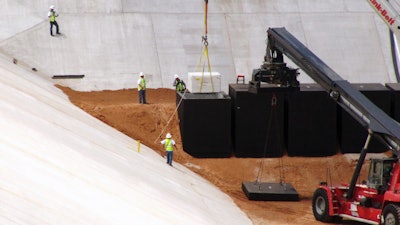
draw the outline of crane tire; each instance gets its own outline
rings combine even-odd
[[[318,188],[314,193],[312,201],[312,207],[314,216],[316,220],[324,222],[332,222],[334,218],[335,217],[330,216],[329,213],[329,202],[327,194],[325,190],[321,188]]]
[[[385,206],[382,213],[382,219],[381,224],[384,225],[400,225],[400,208],[398,205],[394,204],[389,204]]]

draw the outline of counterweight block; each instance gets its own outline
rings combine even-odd
[[[278,183],[256,182],[242,182],[242,189],[245,194],[249,200],[264,201],[299,201],[299,197],[297,192],[291,184],[287,183]]]

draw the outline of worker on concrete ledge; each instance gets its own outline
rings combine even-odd
[[[161,144],[163,144],[165,148],[166,151],[167,163],[168,164],[171,166],[172,166],[172,162],[173,158],[174,147],[176,143],[175,142],[172,138],[172,135],[169,133],[167,133],[165,139],[161,141]]]
[[[144,73],[142,72],[140,72],[140,76],[137,82],[138,86],[139,103],[142,104],[147,104],[146,97],[146,81],[144,77]]]
[[[53,24],[56,28],[56,34],[62,34],[59,31],[59,26],[56,20],[56,17],[58,17],[58,13],[56,13],[55,8],[55,6],[53,5],[50,6],[50,11],[48,12],[48,16],[50,23],[50,35],[53,36],[54,36],[53,33]]]
[[[184,92],[186,90],[186,86],[183,80],[181,80],[178,74],[175,74],[174,77],[175,78],[173,84],[174,88],[175,87],[177,92]]]

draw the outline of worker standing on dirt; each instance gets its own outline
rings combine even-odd
[[[53,34],[53,24],[56,28],[56,34],[60,34],[59,30],[59,26],[56,20],[56,17],[58,17],[58,13],[56,13],[55,8],[55,6],[53,5],[50,6],[50,11],[48,12],[48,16],[50,23],[50,32],[51,36],[55,36]]]
[[[175,78],[173,84],[174,88],[175,87],[177,92],[184,92],[186,90],[186,86],[183,80],[181,80],[178,74],[175,74],[174,77]]]
[[[171,166],[172,166],[172,161],[173,157],[174,147],[176,143],[175,142],[172,138],[172,135],[169,133],[167,133],[165,139],[161,141],[161,144],[163,144],[165,148],[166,151],[167,163],[168,164]]]
[[[140,76],[137,83],[138,85],[139,102],[141,104],[147,104],[146,97],[146,81],[144,77],[144,73],[142,72],[140,72]]]

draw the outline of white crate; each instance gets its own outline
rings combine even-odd
[[[192,93],[212,93],[221,92],[221,75],[217,72],[211,72],[211,76],[209,72],[189,72],[188,75],[187,89]]]

